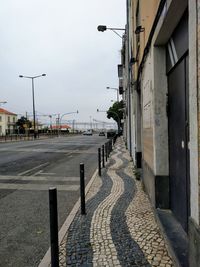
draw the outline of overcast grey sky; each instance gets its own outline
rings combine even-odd
[[[114,87],[118,87],[117,66],[120,62],[121,39],[111,31],[107,31],[103,33],[97,31],[97,25],[102,24],[111,27],[125,28],[125,20],[126,0],[78,0],[74,1],[60,0],[6,0],[1,3],[0,16],[0,32],[1,36],[0,49],[0,71],[1,81],[0,85],[1,91],[0,100],[9,102],[1,107],[18,114],[32,113],[32,101],[31,80],[19,78],[19,74],[30,76],[46,73],[48,76],[35,79],[35,98],[36,110],[38,114],[61,114],[74,111],[79,110],[79,114],[69,115],[65,119],[74,119],[78,121],[89,121],[91,117],[95,119],[107,121],[105,113],[97,113],[95,109],[107,110],[111,104],[111,99],[116,100],[116,90],[106,90],[106,86]]]

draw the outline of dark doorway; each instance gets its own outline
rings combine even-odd
[[[187,89],[186,78],[187,74],[186,71],[187,57],[182,60],[174,70],[170,73],[168,77],[169,89],[169,165],[171,202],[171,208],[174,213],[179,221],[182,225],[185,230],[187,230],[188,209],[187,205],[189,200],[187,191],[188,181],[188,137],[187,130],[188,126],[187,109]]]
[[[177,219],[181,224],[186,233],[188,229],[189,205],[189,153],[188,149],[189,135],[189,111],[188,74],[188,41],[187,43],[188,33],[187,14],[186,12],[168,43],[168,60],[171,66],[167,66],[169,71],[168,74],[168,118],[169,140],[169,165],[170,187],[170,203],[171,209]]]

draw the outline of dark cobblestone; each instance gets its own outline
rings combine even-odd
[[[118,138],[115,149],[112,153],[106,168],[102,170],[102,178],[97,176],[96,179],[87,195],[86,209],[87,215],[83,216],[78,211],[63,241],[66,251],[66,256],[62,245],[62,264],[59,266],[90,267],[90,266],[99,267],[105,266],[112,267],[148,267],[153,266],[172,267],[173,265],[166,249],[164,241],[154,218],[153,212],[147,196],[142,190],[142,185],[132,177],[132,163],[122,140]]]
[[[122,154],[117,156],[123,161],[123,165],[121,166],[120,170],[115,172],[123,179],[124,185],[124,192],[117,202],[112,212],[111,219],[111,230],[112,238],[116,248],[118,255],[118,259],[120,262],[121,266],[135,266],[150,267],[150,265],[147,261],[142,251],[136,242],[132,238],[129,231],[126,221],[125,211],[127,209],[134,197],[135,191],[136,190],[135,183],[133,178],[124,173],[123,169],[125,168],[128,163],[127,159],[123,158]],[[120,232],[119,229],[119,224],[120,226]]]
[[[99,192],[92,198],[86,203],[86,210],[87,214],[84,216],[80,215],[80,209],[69,229],[68,234],[66,246],[66,262],[68,266],[93,266],[92,262],[93,258],[93,252],[91,248],[90,237],[90,227],[94,211],[97,209],[98,205],[102,202],[105,197],[109,195],[112,187],[112,181],[108,175],[104,172],[102,181],[102,185]],[[110,160],[108,166],[114,165],[114,160]],[[72,254],[75,259],[75,261],[72,260]],[[86,256],[84,257],[84,253]]]

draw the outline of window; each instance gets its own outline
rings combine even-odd
[[[10,117],[8,117],[8,122],[10,122]]]
[[[0,122],[2,122],[2,116],[0,116]]]
[[[15,123],[15,117],[13,117],[13,123]]]

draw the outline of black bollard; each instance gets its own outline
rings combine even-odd
[[[85,205],[85,179],[84,168],[84,164],[82,163],[80,163],[80,188],[81,204],[81,214],[84,215],[86,214]]]
[[[102,145],[102,166],[104,169],[105,165],[105,152],[104,145]]]
[[[110,141],[110,150],[112,153],[112,138]]]
[[[58,221],[57,202],[57,190],[54,186],[53,188],[49,188],[49,201],[50,219],[50,234],[51,252],[51,267],[59,267],[59,255],[58,236]]]
[[[105,147],[104,145],[105,149],[105,151],[106,161],[107,163],[108,157],[108,152],[107,143],[105,143]]]
[[[111,151],[110,140],[108,142],[108,152],[109,150],[108,155],[110,156]]]
[[[106,148],[107,152],[107,158],[109,158],[109,142],[106,142],[106,146],[107,150]]]
[[[101,148],[98,148],[98,173],[100,177],[101,175]]]

